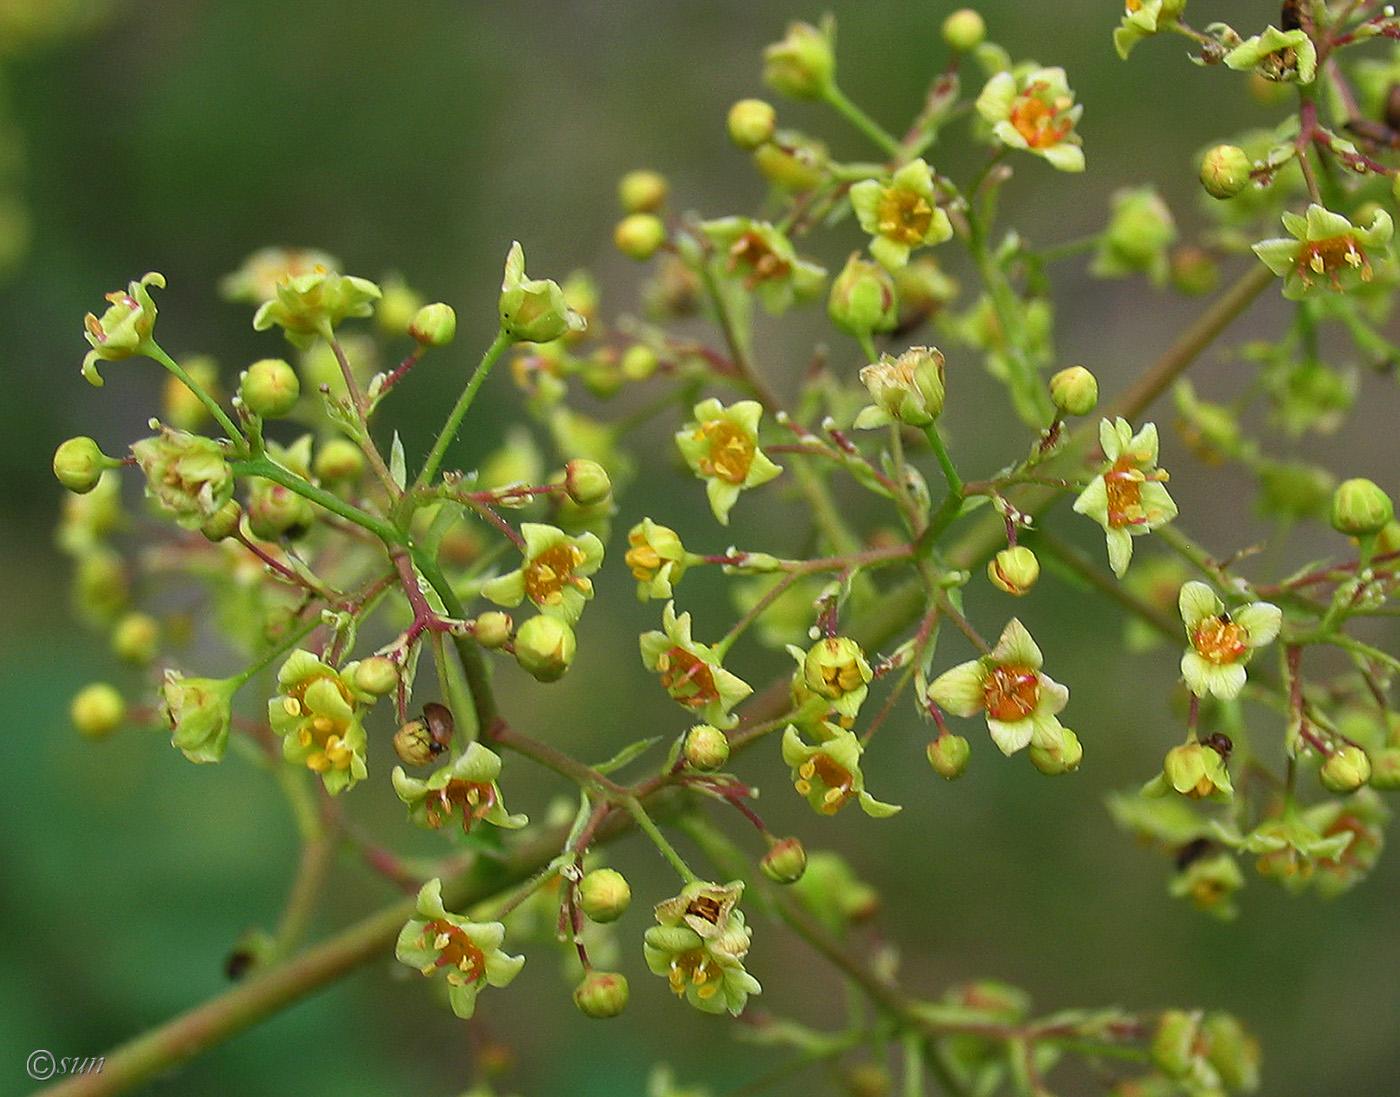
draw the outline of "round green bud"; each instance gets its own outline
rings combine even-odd
[[[621,206],[628,213],[653,213],[663,207],[668,197],[669,185],[664,175],[652,170],[640,169],[628,172],[619,180],[618,195]]]
[[[205,521],[200,528],[203,535],[212,542],[217,542],[234,535],[238,528],[243,511],[241,506],[236,500],[230,500]]]
[[[798,99],[820,99],[833,82],[835,59],[830,39],[826,33],[806,23],[792,21],[783,40],[765,48],[763,81],[777,92]]]
[[[93,683],[80,690],[73,698],[70,705],[70,717],[76,729],[85,736],[94,739],[105,738],[117,730],[126,718],[126,706],[123,697],[114,687],[105,683]]]
[[[551,682],[559,679],[566,673],[576,653],[576,639],[572,628],[562,620],[541,614],[527,619],[517,630],[514,647],[515,659],[525,671],[541,682]]]
[[[1394,517],[1393,503],[1388,495],[1373,482],[1364,478],[1354,478],[1340,483],[1332,497],[1331,524],[1338,532],[1355,537],[1379,534]]]
[[[973,50],[984,41],[986,33],[985,21],[977,11],[965,8],[953,12],[944,20],[941,30],[943,39],[950,48],[958,52],[967,52]]]
[[[86,552],[78,558],[74,579],[74,593],[77,606],[86,617],[104,622],[111,620],[128,604],[130,593],[126,566],[121,556],[114,551],[102,547]]]
[[[1057,734],[1044,743],[1033,743],[1028,751],[1031,762],[1041,773],[1052,776],[1060,775],[1071,772],[1078,768],[1083,756],[1083,748],[1074,732],[1065,728],[1060,728]]]
[[[580,506],[594,506],[605,502],[610,498],[612,489],[611,481],[604,467],[599,463],[589,459],[578,458],[570,461],[565,466],[564,485],[570,499]]]
[[[1000,550],[988,565],[989,580],[1003,592],[1018,596],[1027,594],[1038,578],[1040,571],[1038,560],[1033,551],[1023,545]]]
[[[778,135],[779,140],[764,143],[754,150],[753,157],[755,167],[770,182],[783,190],[800,193],[813,189],[822,182],[828,163],[828,154],[824,145],[785,131]]]
[[[587,1016],[598,1019],[605,1019],[617,1016],[626,1008],[630,997],[630,990],[626,977],[620,973],[596,971],[588,972],[574,990],[573,997],[578,1009]]]
[[[578,896],[580,908],[589,919],[598,923],[610,923],[621,917],[629,907],[631,898],[630,886],[622,874],[612,868],[600,868],[588,872],[578,884]]]
[[[807,865],[807,856],[804,845],[795,836],[774,841],[760,863],[760,868],[766,877],[776,883],[784,885],[794,883],[803,876]]]
[[[1326,758],[1319,773],[1320,781],[1328,791],[1339,794],[1345,794],[1354,792],[1369,781],[1372,773],[1371,761],[1365,750],[1358,746],[1348,744],[1339,748]]]
[[[1201,182],[1207,192],[1217,199],[1230,199],[1249,186],[1252,163],[1248,155],[1238,146],[1222,144],[1211,148],[1203,155],[1199,174]]]
[[[1387,791],[1400,789],[1400,747],[1384,747],[1371,756],[1372,769],[1369,784],[1374,788]]]
[[[455,336],[457,324],[455,312],[451,306],[440,302],[425,305],[414,313],[407,326],[408,335],[421,345],[436,347],[450,343]]]
[[[724,732],[708,724],[699,724],[694,726],[687,732],[684,743],[683,752],[687,764],[696,770],[709,771],[718,769],[728,761],[730,750],[728,739]]]
[[[1091,372],[1082,366],[1075,366],[1059,371],[1051,377],[1049,384],[1050,397],[1055,407],[1066,415],[1082,416],[1087,415],[1097,406],[1099,394],[1097,380]]]
[[[642,343],[634,343],[623,352],[620,364],[620,371],[623,377],[630,381],[645,381],[655,374],[659,364],[658,356],[652,348]]]
[[[928,760],[933,769],[944,778],[951,781],[961,776],[965,771],[970,759],[970,745],[967,739],[959,735],[945,734],[930,742],[926,749]]]
[[[400,679],[398,665],[388,657],[376,655],[367,658],[359,662],[355,669],[353,677],[356,688],[365,693],[377,697],[386,695],[396,688]]]
[[[364,452],[355,443],[344,437],[334,437],[322,444],[317,451],[314,459],[313,470],[318,479],[325,483],[347,482],[358,478],[365,468]]]
[[[392,742],[396,754],[406,765],[419,766],[430,764],[440,754],[442,749],[431,733],[424,719],[415,719],[407,722],[398,729],[393,737]]]
[[[745,150],[755,149],[772,138],[776,128],[776,110],[767,102],[753,97],[735,102],[728,111],[727,124],[729,138],[739,148]]]
[[[106,457],[92,438],[84,436],[67,439],[57,448],[53,460],[53,470],[56,477],[65,488],[76,494],[85,494],[95,488],[106,468],[118,466],[120,462]]]
[[[497,649],[502,647],[509,641],[514,625],[512,618],[502,611],[488,611],[481,614],[475,619],[473,635],[482,646],[489,649]]]
[[[300,397],[300,381],[293,367],[283,359],[268,358],[254,362],[240,377],[239,396],[250,412],[264,418],[281,418],[291,412]]]
[[[155,618],[143,612],[132,611],[126,614],[117,622],[112,635],[112,647],[114,652],[125,661],[138,665],[147,665],[153,661],[159,649],[160,627]]]
[[[1260,1048],[1258,1041],[1248,1033],[1236,1018],[1226,1013],[1214,1012],[1206,1015],[1201,1026],[1208,1044],[1207,1058],[1220,1074],[1221,1080],[1229,1091],[1239,1093],[1254,1093],[1259,1087]]]
[[[312,523],[314,516],[311,506],[305,498],[283,485],[267,481],[254,490],[248,504],[247,513],[249,528],[253,535],[261,540],[274,541],[284,536],[294,538],[304,534]]]
[[[1170,275],[1173,286],[1181,293],[1190,296],[1201,296],[1211,293],[1218,285],[1220,274],[1219,265],[1207,251],[1195,245],[1182,245],[1172,251],[1170,258]]]
[[[858,253],[852,253],[842,270],[833,281],[828,302],[828,314],[835,326],[843,332],[858,337],[891,330],[898,320],[898,302],[893,278],[880,264],[859,258]]]
[[[656,215],[648,213],[635,213],[627,216],[617,223],[614,230],[614,243],[620,252],[633,259],[643,261],[650,258],[666,240],[666,230],[664,224]]]

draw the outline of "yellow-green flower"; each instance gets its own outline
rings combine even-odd
[[[705,480],[708,498],[714,515],[721,524],[727,525],[729,512],[741,491],[764,483],[779,475],[782,469],[764,454],[758,445],[758,428],[763,409],[757,401],[742,400],[725,409],[718,399],[710,398],[693,407],[695,419],[675,435],[678,448],[695,475]]]
[[[339,273],[340,263],[338,259],[319,249],[269,247],[258,250],[246,258],[241,267],[221,280],[220,291],[223,297],[230,301],[260,305],[275,298],[278,284],[293,278],[312,274],[321,269]]]
[[[490,580],[483,585],[481,594],[500,605],[515,606],[528,597],[545,615],[556,617],[572,625],[580,619],[585,603],[594,596],[593,584],[587,577],[598,570],[603,558],[603,544],[595,534],[586,533],[574,538],[554,526],[525,522],[520,529],[525,542],[523,550],[524,562],[520,568]]]
[[[1072,509],[1097,521],[1105,529],[1110,566],[1117,577],[1124,575],[1132,554],[1132,537],[1145,534],[1171,521],[1177,514],[1177,507],[1161,483],[1169,478],[1166,472],[1155,467],[1158,454],[1158,438],[1155,424],[1149,423],[1135,434],[1123,418],[1100,421],[1100,444],[1109,467],[1095,478],[1076,499]]]
[[[161,690],[161,710],[172,730],[172,743],[191,761],[201,763],[219,762],[224,755],[232,720],[232,697],[241,683],[240,679],[187,678],[173,670],[167,670]]]
[[[750,946],[751,934],[737,905],[745,885],[738,881],[722,886],[711,882],[695,881],[686,885],[679,895],[657,904],[654,912],[658,925],[648,930],[644,937],[644,957],[650,972],[667,978],[673,992],[704,1012],[740,1014],[749,995],[761,992],[760,983],[744,969],[743,960]]]
[[[1188,688],[1199,698],[1211,694],[1222,699],[1232,699],[1240,693],[1246,682],[1245,666],[1255,649],[1271,642],[1279,634],[1283,614],[1278,607],[1266,602],[1251,603],[1226,612],[1224,603],[1206,583],[1191,580],[1182,586],[1179,596],[1179,607],[1190,645],[1182,657],[1181,669]]]
[[[146,496],[153,500],[183,528],[192,529],[200,527],[233,497],[234,477],[220,444],[209,438],[163,427],[161,435],[139,441],[131,446],[132,453],[146,477]]]
[[[729,711],[752,692],[752,687],[721,666],[722,655],[712,647],[692,640],[690,613],[675,614],[673,603],[668,602],[663,613],[663,631],[650,631],[640,637],[641,657],[648,670],[660,675],[663,686],[678,703],[697,712],[703,721],[723,729],[734,728],[738,718]]]
[[[873,673],[860,647],[854,640],[844,637],[829,637],[819,641],[805,652],[792,645],[787,649],[800,664],[794,691],[796,696],[799,682],[802,693],[815,695],[823,699],[830,708],[846,718],[843,722],[850,723],[866,698]]]
[[[863,746],[852,731],[825,725],[830,735],[820,743],[810,744],[803,741],[794,725],[789,724],[784,730],[782,752],[784,761],[792,770],[794,786],[817,812],[828,815],[834,814],[852,799],[857,799],[862,810],[873,818],[885,818],[902,810],[899,806],[878,801],[866,791],[860,765]]]
[[[740,217],[729,217],[707,222],[702,226],[704,232],[725,257],[724,265],[727,272],[742,278],[745,290],[756,293],[766,309],[773,314],[781,314],[796,300],[805,300],[816,296],[824,283],[826,272],[820,265],[799,258],[789,239],[771,224]]]
[[[278,673],[279,693],[268,702],[270,726],[283,738],[283,756],[290,762],[303,765],[320,774],[326,790],[334,795],[366,777],[365,757],[366,735],[358,709],[360,697],[352,679],[357,664],[349,664],[339,672],[305,650],[294,649]]]
[[[506,811],[497,781],[502,765],[500,757],[477,742],[472,742],[463,753],[435,771],[425,780],[412,778],[399,766],[391,774],[395,792],[408,807],[410,817],[415,824],[426,829],[439,829],[448,824],[460,809],[462,832],[469,832],[475,821],[482,820],[495,826],[510,829],[522,828],[529,821],[524,814],[511,815]]]
[[[319,267],[309,273],[286,276],[275,285],[275,297],[263,302],[254,315],[253,328],[262,332],[275,325],[282,328],[289,342],[300,348],[308,347],[318,336],[329,341],[333,336],[333,329],[346,318],[370,316],[381,293],[379,287],[366,279],[339,274]]]
[[[1126,60],[1132,47],[1143,38],[1157,34],[1175,23],[1184,9],[1186,0],[1126,0],[1124,14],[1119,27],[1114,32],[1113,39],[1115,47],[1121,58]]]
[[[936,204],[932,169],[920,157],[899,168],[887,186],[874,179],[860,181],[851,187],[849,197],[863,231],[871,235],[870,253],[885,269],[892,270],[906,266],[911,249],[940,243],[952,237],[952,226],[946,212]]]
[[[1074,129],[1083,107],[1075,105],[1062,67],[1048,67],[1015,73],[1003,71],[990,78],[976,101],[976,109],[984,120],[991,124],[993,136],[1002,144],[1042,156],[1059,170],[1078,172],[1084,169],[1085,161],[1080,138]]]
[[[406,923],[398,937],[395,954],[398,960],[428,976],[443,969],[448,985],[449,1002],[455,1014],[466,1020],[473,1016],[477,996],[485,985],[500,987],[508,985],[523,967],[524,956],[509,956],[499,948],[504,938],[504,927],[500,922],[478,923],[446,911],[441,899],[441,880],[433,877],[420,889],[417,901],[417,916]]]
[[[629,548],[624,558],[638,584],[637,591],[639,601],[647,601],[653,598],[671,598],[674,588],[684,574],[689,561],[689,556],[675,531],[645,518],[628,533]]]
[[[1283,31],[1270,25],[1263,33],[1245,40],[1224,56],[1223,61],[1228,68],[1239,71],[1255,70],[1269,80],[1311,84],[1315,78],[1317,58],[1315,44],[1303,29]]]
[[[85,317],[85,336],[92,349],[84,356],[81,373],[92,385],[101,386],[103,382],[95,364],[100,360],[116,360],[146,354],[153,345],[152,336],[157,310],[147,287],[152,285],[162,288],[166,285],[164,276],[157,272],[148,272],[138,280],[130,282],[126,292],[116,291],[105,295],[110,304],[100,319],[89,312]]]
[[[1283,225],[1295,239],[1274,238],[1253,245],[1256,255],[1277,275],[1285,279],[1283,295],[1292,301],[1304,298],[1324,277],[1330,290],[1341,291],[1372,280],[1374,269],[1367,248],[1387,254],[1384,250],[1393,233],[1393,220],[1384,210],[1377,209],[1368,228],[1357,228],[1345,217],[1314,203],[1310,205],[1302,217],[1289,211],[1282,214]]]

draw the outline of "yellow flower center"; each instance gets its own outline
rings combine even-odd
[[[562,600],[563,587],[570,584],[580,587],[585,585],[584,580],[573,576],[574,569],[585,560],[585,553],[575,545],[568,542],[562,542],[542,552],[523,567],[524,584],[528,598],[537,605],[558,605]]]
[[[635,540],[628,538],[632,545],[626,553],[624,559],[636,579],[640,581],[648,581],[654,578],[663,563],[659,554],[641,535]]]
[[[918,245],[927,237],[933,218],[934,208],[925,196],[912,191],[889,188],[883,191],[877,210],[879,234],[896,242],[911,246]]]
[[[1142,0],[1126,0],[1125,7],[1126,13],[1131,14],[1136,12],[1142,8]]]
[[[1305,242],[1300,250],[1297,266],[1300,274],[1306,282],[1310,282],[1309,271],[1318,274],[1328,274],[1334,285],[1338,285],[1337,274],[1348,268],[1358,270],[1363,281],[1371,281],[1373,270],[1355,236],[1351,234],[1344,233],[1319,240]]]
[[[1008,119],[1031,149],[1049,148],[1061,142],[1073,128],[1073,121],[1062,116],[1062,112],[1070,106],[1070,100],[1063,96],[1050,101],[1045,98],[1050,86],[1045,81],[1036,81],[1015,99]]]
[[[1111,528],[1121,528],[1142,523],[1146,517],[1141,501],[1141,489],[1144,478],[1130,457],[1123,457],[1118,459],[1105,475],[1108,523]]]
[[[817,809],[824,814],[834,814],[856,794],[853,774],[824,753],[818,753],[800,765],[797,770],[798,776],[794,782],[795,789],[805,797],[812,793],[814,779],[826,788]]]
[[[701,947],[683,952],[672,958],[669,968],[668,980],[672,990],[679,996],[683,996],[689,984],[695,986],[697,996],[702,999],[709,999],[719,992],[723,974],[710,960]]]
[[[998,665],[991,670],[984,685],[984,706],[988,717],[1005,722],[1014,722],[1025,718],[1034,712],[1039,700],[1040,690],[1038,673],[1029,667],[1014,665]]]
[[[756,451],[755,441],[741,428],[726,420],[718,419],[702,424],[697,433],[709,444],[709,453],[700,461],[700,472],[706,476],[712,476],[732,484],[742,484],[747,477]]]
[[[299,744],[304,748],[315,744],[326,756],[325,763],[318,767],[309,757],[307,763],[312,769],[345,768],[349,765],[350,749],[344,745],[345,734],[349,726],[349,720],[309,710],[304,697],[312,685],[321,680],[331,681],[348,707],[352,702],[349,691],[339,677],[333,674],[311,675],[292,686],[282,700],[283,709],[290,716],[303,716],[297,732]]]
[[[1248,651],[1248,633],[1244,628],[1229,619],[1228,615],[1207,617],[1196,629],[1192,636],[1192,644],[1197,653],[1214,665],[1225,665],[1232,664]]]
[[[731,272],[742,266],[750,270],[745,282],[745,288],[751,290],[759,283],[765,281],[778,281],[788,277],[792,264],[775,253],[759,233],[750,230],[738,238],[729,250],[729,268]]]
[[[469,831],[473,822],[484,817],[497,803],[497,791],[490,782],[473,782],[460,779],[451,779],[442,789],[429,792],[425,804],[425,808],[428,824],[435,829],[442,827],[459,806],[462,812],[462,827],[464,832]]]
[[[443,919],[436,919],[426,925],[421,940],[431,937],[434,947],[441,954],[435,964],[423,971],[428,975],[434,967],[450,966],[459,974],[459,982],[473,982],[485,976],[486,960],[482,951],[461,928]],[[449,973],[450,980],[453,973]]]
[[[699,708],[719,698],[719,692],[715,682],[711,667],[695,654],[678,647],[673,647],[658,658],[658,667],[663,685],[675,700],[688,707]]]

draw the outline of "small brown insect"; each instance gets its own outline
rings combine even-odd
[[[1303,28],[1304,8],[1303,0],[1284,0],[1281,10],[1280,19],[1280,28],[1286,32],[1292,30]]]
[[[424,705],[423,716],[435,748],[435,753],[439,753],[450,746],[455,730],[455,722],[452,712],[444,705],[437,702],[429,702]]]
[[[1183,871],[1193,863],[1203,858],[1214,850],[1215,844],[1209,839],[1202,837],[1192,840],[1179,848],[1175,856],[1175,867],[1178,872]]]
[[[1224,759],[1228,759],[1233,749],[1232,740],[1222,732],[1213,732],[1200,742],[1216,751]]]

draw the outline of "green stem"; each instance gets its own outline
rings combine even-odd
[[[169,355],[157,344],[152,341],[145,349],[146,353],[184,384],[206,408],[226,433],[229,439],[247,450],[248,440],[209,393],[201,386]]]
[[[403,536],[398,529],[388,522],[311,483],[301,476],[264,456],[232,463],[232,468],[236,476],[258,476],[280,484],[311,502],[368,531],[390,546],[403,543]]]
[[[823,90],[822,99],[832,107],[891,158],[896,160],[901,156],[902,150],[900,143],[846,96],[833,81],[826,84]]]
[[[650,839],[662,855],[687,884],[698,882],[699,878],[689,867],[651,819],[638,798],[634,796],[628,796],[623,800],[623,804],[638,826]]]
[[[431,481],[442,461],[448,446],[454,438],[468,409],[493,366],[505,349],[513,344],[513,339],[502,330],[497,332],[495,339],[485,352],[445,422],[407,496],[411,496],[425,488]]]

